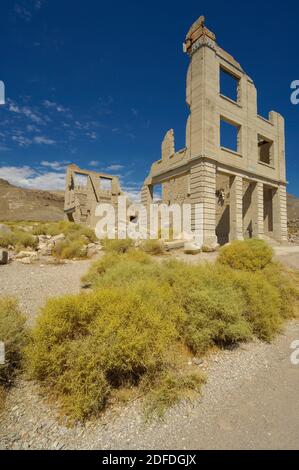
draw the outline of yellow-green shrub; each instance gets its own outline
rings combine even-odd
[[[266,244],[263,240],[253,239],[243,241],[234,241],[220,250],[218,261],[221,264],[226,265],[234,269],[250,271],[257,271],[264,268],[271,262],[273,255],[273,251],[271,247]]]
[[[5,298],[0,298],[0,341],[4,343],[5,347],[5,364],[0,364],[0,385],[7,386],[11,384],[14,378],[16,372],[20,367],[22,359],[22,355],[23,349],[27,341],[27,333],[25,325],[25,319],[21,313],[14,299],[3,297]]]
[[[271,263],[263,270],[256,272],[232,272],[232,278],[237,288],[241,288],[243,297],[244,297],[246,306],[245,313],[247,320],[251,325],[254,333],[257,337],[265,341],[270,341],[281,328],[284,320],[294,316],[294,308],[297,292],[289,279],[284,274],[281,267],[277,264]]]
[[[25,231],[23,231],[19,229],[15,230],[10,233],[4,233],[0,235],[0,246],[4,248],[6,248],[9,246],[19,247],[19,250],[25,248],[36,248],[38,243],[38,240],[31,234]]]
[[[98,290],[93,293],[50,300],[45,307],[33,331],[31,342],[26,351],[27,369],[31,377],[41,380],[59,397],[67,413],[74,419],[83,418],[103,408],[111,389],[126,384],[135,384],[145,375],[162,369],[167,365],[169,350],[178,338],[177,325],[182,321],[183,311],[173,302],[169,286],[151,282],[140,281],[129,287]]]
[[[154,385],[152,384],[150,392],[147,395],[144,404],[145,417],[149,419],[155,416],[160,418],[163,417],[168,408],[174,405],[186,396],[189,391],[194,391],[199,393],[202,385],[206,382],[206,377],[200,370],[196,373],[185,375],[180,375],[176,372],[166,371],[156,378]]]
[[[92,264],[87,274],[82,277],[82,283],[86,286],[100,287],[104,285],[104,283],[109,286],[109,281],[111,286],[123,284],[127,282],[132,283],[133,281],[132,274],[137,272],[135,271],[139,268],[138,278],[134,277],[134,280],[143,278],[141,271],[142,269],[144,274],[148,265],[153,264],[151,257],[145,253],[141,251],[133,249],[129,249],[126,253],[122,254],[111,252],[107,253],[97,261]],[[104,275],[107,271],[108,272],[107,279]]]
[[[85,244],[83,240],[70,240],[68,239],[63,241],[58,242],[54,247],[52,251],[52,255],[59,259],[63,259],[86,258],[87,256],[87,249]]]
[[[104,250],[107,252],[124,253],[128,251],[132,248],[134,244],[133,240],[129,239],[110,239],[106,238],[108,239],[103,239],[101,242]]]
[[[164,245],[162,241],[160,240],[153,240],[149,239],[145,241],[140,245],[141,250],[143,250],[144,252],[154,255],[164,254]]]
[[[0,247],[4,248],[8,248],[10,246],[14,246],[15,242],[15,238],[13,233],[5,233],[0,232]]]
[[[73,222],[63,221],[58,222],[37,224],[33,228],[33,235],[47,235],[54,236],[59,235],[63,233],[67,239],[71,240],[86,239],[87,242],[95,242],[97,239],[94,230],[82,224],[77,224]]]
[[[172,287],[173,294],[177,300],[183,307],[186,314],[186,321],[183,327],[183,334],[187,345],[197,354],[203,354],[212,344],[225,345],[248,340],[252,335],[251,327],[244,314],[246,305],[241,290],[237,290],[231,278],[229,269],[221,266],[208,265],[204,266],[194,266],[175,261],[171,261],[165,265],[164,275]]]

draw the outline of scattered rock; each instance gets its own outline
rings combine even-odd
[[[197,254],[201,252],[201,244],[197,243],[193,241],[194,242],[185,242],[184,247],[184,253],[187,254],[193,254],[191,255]]]
[[[206,244],[205,243],[202,247],[202,251],[207,253],[211,252],[215,252],[219,248],[219,244],[215,242],[214,243]]]
[[[53,240],[54,244],[58,242],[63,241],[65,240],[65,236],[62,232],[61,234],[57,235],[53,237],[52,238],[52,242]]]
[[[20,251],[20,252],[16,254],[15,259],[19,259],[28,258],[38,259],[38,256],[36,252],[32,251]]]
[[[39,257],[37,253],[32,251],[22,251],[15,256],[16,261],[20,262],[23,264],[31,264],[39,259]]]
[[[8,264],[9,258],[9,256],[8,251],[0,249],[0,265],[4,265]]]

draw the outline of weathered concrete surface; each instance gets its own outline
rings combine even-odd
[[[203,222],[200,215],[194,208],[192,215],[192,230],[203,226],[204,245],[216,242],[223,244],[231,240],[253,237],[261,238],[270,237],[281,242],[287,242],[287,226],[284,118],[276,112],[271,111],[266,119],[257,114],[257,91],[252,80],[237,61],[217,44],[215,34],[205,26],[205,18],[201,16],[190,28],[183,47],[190,58],[186,87],[186,99],[190,112],[186,126],[186,143],[183,149],[175,152],[175,137],[172,129],[167,132],[162,142],[161,159],[153,163],[151,170],[144,183],[141,193],[142,203],[148,206],[153,200],[153,189],[155,185],[162,184],[162,201],[167,204],[179,203],[203,204]],[[222,124],[233,127],[236,135],[235,148],[225,148],[222,137]],[[221,79],[223,73],[229,76],[234,84],[235,98],[222,94]]]
[[[67,220],[79,223],[84,223],[93,228],[95,227],[98,219],[95,214],[96,210],[96,206],[100,203],[109,203],[116,205],[118,196],[122,194],[118,177],[113,175],[84,170],[73,164],[68,166],[66,178],[65,201],[64,211]]]

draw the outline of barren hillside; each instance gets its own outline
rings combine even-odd
[[[2,179],[0,179],[0,220],[12,221],[17,220],[44,221],[55,221],[63,219],[64,196],[63,192],[56,192],[37,190],[25,189],[14,186]]]
[[[23,220],[40,221],[55,221],[63,219],[64,195],[63,191],[49,191],[26,189],[20,188],[12,185],[6,181],[0,178],[0,220],[5,221]],[[295,226],[299,228],[299,197],[288,194],[288,219],[291,226]]]
[[[289,194],[288,197],[287,203],[288,205],[288,218],[289,220],[294,219],[299,219],[299,198],[298,198],[295,196]]]

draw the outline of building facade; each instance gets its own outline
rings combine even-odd
[[[162,143],[162,155],[161,160],[154,162],[142,188],[140,201],[147,206],[153,201],[154,188],[157,184],[162,186],[162,201],[168,204],[179,203],[203,204],[203,228],[204,244],[216,243],[223,244],[229,241],[253,237],[260,238],[272,238],[279,242],[287,242],[286,182],[284,120],[277,112],[271,111],[267,119],[257,114],[257,91],[251,78],[245,73],[240,64],[217,44],[215,34],[205,26],[205,18],[201,17],[191,26],[184,43],[184,51],[190,56],[190,63],[187,74],[186,99],[190,112],[186,127],[186,141],[185,148],[175,152],[175,141],[173,129],[167,132]],[[201,223],[195,209],[192,214],[192,226],[193,230]],[[225,93],[225,83],[230,85],[231,95]]]

